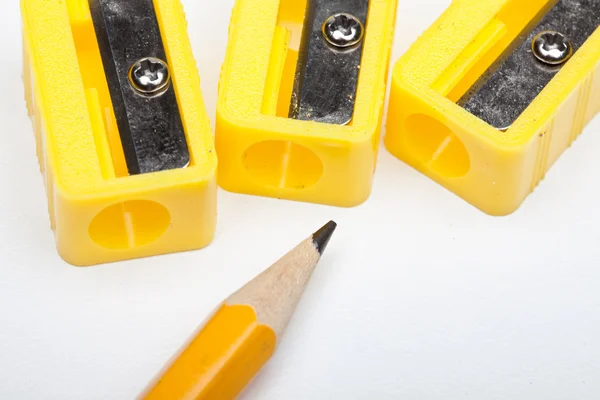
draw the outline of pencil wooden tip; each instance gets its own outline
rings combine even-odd
[[[312,235],[313,241],[316,248],[318,252],[322,255],[326,248],[333,234],[337,227],[337,223],[330,221],[320,229]]]

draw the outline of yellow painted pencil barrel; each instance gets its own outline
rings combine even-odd
[[[232,399],[242,390],[274,353],[276,342],[276,335],[272,328],[259,324],[253,307],[245,305],[223,305],[175,361],[147,395],[142,398],[155,400],[160,399]]]
[[[227,299],[161,375],[139,398],[145,400],[222,400],[235,399],[274,353],[277,343],[286,327],[318,261],[336,227],[335,222],[330,222],[257,277]]]

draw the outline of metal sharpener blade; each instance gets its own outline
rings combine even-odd
[[[89,4],[122,144],[128,168],[130,174],[141,174],[186,167],[190,161],[189,151],[174,89],[168,80],[170,76],[166,54],[152,0],[89,0]],[[130,77],[130,72],[136,79],[138,87]],[[139,68],[133,69],[137,62]]]
[[[527,29],[513,43],[509,52],[499,59],[473,86],[458,103],[466,110],[500,130],[507,130],[547,85],[565,64],[555,65],[541,61],[536,57],[532,44],[534,39],[545,32],[555,32],[566,38],[570,43],[572,55],[578,50],[600,25],[600,0],[559,0],[541,19],[533,29]]]
[[[304,30],[301,44],[289,114],[289,118],[341,125],[349,123],[353,116],[368,12],[369,0],[309,0],[305,17]],[[328,31],[327,21],[333,21],[329,18],[338,18],[331,23],[338,25]],[[362,36],[358,37],[358,30],[362,30]]]

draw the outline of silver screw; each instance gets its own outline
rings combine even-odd
[[[163,94],[168,88],[170,84],[170,73],[166,62],[160,59],[152,57],[145,57],[135,62],[129,72],[129,80],[132,87],[134,89],[141,94],[147,96],[157,96]]]
[[[323,25],[322,30],[323,35],[327,42],[333,46],[340,48],[348,48],[356,45],[363,39],[364,33],[364,27],[360,20],[351,14],[345,13],[340,13],[330,16]]]
[[[533,53],[538,60],[550,65],[558,65],[567,61],[573,55],[573,48],[571,43],[566,36],[559,32],[555,31],[544,31],[537,35],[532,42],[532,47]]]

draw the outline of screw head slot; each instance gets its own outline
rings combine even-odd
[[[166,92],[170,84],[171,79],[169,69],[167,63],[160,59],[153,57],[144,57],[133,64],[129,72],[129,81],[133,89],[142,95],[152,97],[158,96]]]
[[[556,31],[544,31],[535,36],[532,42],[532,48],[534,56],[540,61],[549,65],[560,65],[567,61],[573,54],[573,47],[569,39],[561,33]]]
[[[343,49],[355,46],[362,41],[364,34],[364,27],[361,21],[356,17],[347,13],[338,13],[329,17],[324,23],[322,28],[322,32],[325,39],[332,46]]]

